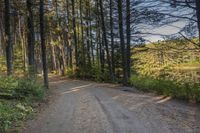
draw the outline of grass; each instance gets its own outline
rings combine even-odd
[[[14,127],[17,128],[23,120],[24,120],[34,112],[34,108],[32,107],[33,103],[37,102],[43,99],[45,92],[44,93],[44,88],[40,85],[39,85],[32,79],[23,78],[19,79],[11,77],[0,77],[0,132],[5,132],[11,129],[12,126],[16,126]]]
[[[182,99],[190,101],[200,102],[200,84],[196,83],[191,83],[187,82],[183,83],[184,82],[178,82],[162,79],[156,79],[149,76],[143,76],[133,75],[130,80],[131,85],[132,85],[139,89],[143,91],[154,92],[158,92],[156,93],[160,94],[173,97],[175,98]]]

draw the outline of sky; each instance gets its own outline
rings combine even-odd
[[[187,23],[183,20],[184,21],[179,21],[171,24],[169,25],[165,25],[161,27],[155,28],[151,30],[147,30],[146,32],[151,32],[152,34],[156,34],[154,35],[149,35],[145,37],[145,39],[150,41],[151,42],[155,42],[159,40],[163,40],[163,36],[168,35],[175,34],[179,32],[186,24]]]
[[[179,20],[173,23],[159,27],[152,27],[149,29],[148,29],[145,31],[144,32],[155,34],[156,35],[148,35],[145,37],[144,38],[150,42],[154,42],[159,40],[163,40],[163,36],[168,35],[172,35],[177,33],[187,24],[188,24],[189,21],[186,19],[179,19]],[[144,0],[147,6],[151,6],[151,7],[159,12],[166,14],[170,14],[176,16],[185,16],[190,18],[194,13],[194,10],[192,10],[188,8],[181,8],[175,7],[177,8],[172,7],[169,3],[164,3],[158,0],[157,0],[154,2],[150,2],[150,0],[146,0]],[[168,17],[169,19],[170,22],[170,17]],[[171,18],[174,19],[178,19],[176,18]],[[151,1],[155,1],[153,0],[151,0]]]

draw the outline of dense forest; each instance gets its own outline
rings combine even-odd
[[[45,95],[45,91],[49,88],[49,74],[79,79],[90,80],[101,82],[120,83],[127,86],[134,86],[141,90],[154,91],[165,95],[197,102],[200,102],[200,92],[199,88],[200,78],[200,42],[200,0],[89,0],[0,0],[0,117],[0,130],[4,131],[10,128],[13,122],[25,119],[28,114],[33,111],[31,103],[43,99]],[[172,29],[169,34],[165,34],[163,29],[167,25],[179,30],[176,33]],[[158,37],[159,39],[151,41],[151,37]],[[161,29],[160,32],[154,32],[155,29]],[[182,26],[179,26],[180,21]],[[40,84],[43,80],[43,85]]]
[[[184,38],[188,34],[193,34],[194,37],[196,33],[188,29],[195,27],[197,20],[192,16],[196,16],[194,4],[198,5],[198,1],[193,3],[193,1],[189,2],[163,1],[170,4],[173,10],[182,10],[178,8],[191,8],[192,12],[188,9],[189,13],[178,18],[173,17],[169,18],[172,14],[160,11],[156,6],[162,3],[139,1],[125,1],[121,0],[117,1],[92,1],[88,0],[76,1],[61,1],[57,0],[53,1],[32,1],[27,0],[18,2],[14,1],[9,1],[1,2],[1,16],[1,68],[2,72],[6,70],[8,75],[15,73],[29,73],[29,75],[33,75],[43,71],[46,84],[47,86],[47,75],[48,71],[58,73],[62,75],[69,73],[73,73],[76,77],[94,79],[114,81],[118,79],[126,85],[131,74],[131,49],[133,45],[137,45],[145,42],[145,38],[141,34],[149,34],[144,32],[144,27],[148,25],[160,27],[165,24],[169,24],[182,18],[190,19],[190,21],[182,30],[186,32],[186,34],[180,33]],[[188,17],[190,14],[191,18]]]

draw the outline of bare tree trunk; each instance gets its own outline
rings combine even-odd
[[[88,67],[91,67],[91,62],[90,47],[90,41],[89,37],[90,39],[89,25],[89,9],[90,3],[89,5],[89,0],[86,0],[86,8],[87,6],[86,11],[86,38],[87,42],[86,40],[87,46],[87,55],[88,65],[87,63]]]
[[[114,59],[115,61],[114,54],[114,42],[113,27],[113,0],[110,0],[110,27],[111,41],[111,62],[112,66],[113,76],[115,79],[115,64]]]
[[[21,20],[22,21],[20,18],[20,15],[18,15],[19,20],[18,18],[19,23],[18,21],[19,25],[19,36],[22,49],[22,54],[23,66],[24,74],[26,71],[26,47],[25,43],[26,39],[25,41],[25,36],[22,24]]]
[[[105,44],[107,58],[109,71],[111,80],[113,81],[114,80],[113,73],[111,65],[111,62],[110,57],[108,44],[107,37],[106,29],[104,19],[103,7],[103,3],[102,0],[100,0],[100,11],[102,23],[101,23],[103,35],[104,44]]]
[[[127,84],[128,77],[126,69],[127,64],[126,57],[126,52],[124,38],[123,22],[122,6],[122,0],[118,0],[118,11],[119,31],[120,35],[121,51],[122,60],[123,76],[123,84],[127,85],[125,84]]]
[[[34,74],[35,72],[35,48],[34,44],[35,46],[35,40],[34,23],[33,12],[32,8],[33,2],[32,0],[28,0],[26,1],[27,3],[27,7],[28,13],[27,22],[28,30],[27,35],[28,39],[27,37],[28,49],[28,57],[29,67],[29,71],[30,75]]]
[[[85,67],[86,64],[85,59],[85,48],[84,35],[83,21],[83,13],[82,4],[82,0],[80,0],[80,4],[79,2],[80,6],[79,4],[80,8],[79,11],[80,9],[80,14],[81,28],[81,40],[82,46],[81,44],[82,52],[82,58],[83,66]]]
[[[91,12],[91,7],[89,2],[88,11],[88,17],[90,21],[89,22],[89,28],[90,34],[89,32],[90,36],[90,42],[91,52],[92,60],[92,64],[93,66],[95,62],[94,61],[94,55],[93,42],[92,28]]]
[[[11,35],[11,29],[10,22],[11,24],[10,17],[10,0],[6,0],[4,1],[5,3],[5,24],[4,22],[5,26],[5,30],[6,46],[6,54],[7,70],[7,74],[10,75],[12,74],[13,70],[13,61],[12,54],[13,56],[12,50]]]
[[[72,1],[72,14],[73,20],[72,18],[73,28],[73,35],[74,41],[75,51],[75,55],[76,69],[78,66],[78,61],[79,63],[78,58],[78,52],[77,39],[76,26],[75,10],[75,4],[74,0],[70,0]]]
[[[42,58],[43,66],[43,70],[44,84],[47,89],[48,87],[48,69],[47,65],[46,52],[45,38],[44,25],[44,1],[42,0],[40,0],[40,28],[41,44]]]
[[[131,39],[131,26],[130,28],[131,21],[130,23],[131,19],[130,21],[130,14],[131,16],[130,11],[130,0],[126,0],[126,27],[127,41],[127,67],[126,65],[127,69],[126,67],[127,73],[128,78],[130,78],[131,74],[131,68],[130,70],[131,66],[131,52],[130,48],[131,42],[130,43]]]
[[[200,0],[196,0],[196,7],[197,21],[198,26],[199,38],[199,47],[200,45]]]

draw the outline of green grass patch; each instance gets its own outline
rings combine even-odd
[[[173,97],[186,100],[200,102],[200,84],[196,83],[192,83],[186,82],[185,83],[181,82],[177,82],[164,79],[157,79],[147,76],[143,76],[133,75],[130,79],[130,84],[143,91],[153,92],[157,92],[158,94],[162,94],[164,95]]]
[[[0,77],[0,132],[4,132],[8,131],[11,127],[15,125],[16,127],[24,120],[33,113],[33,109],[32,107],[33,103],[38,102],[44,98],[44,94],[45,94],[44,88],[40,85],[37,84],[34,79],[28,78],[21,78],[19,79],[11,77]]]

